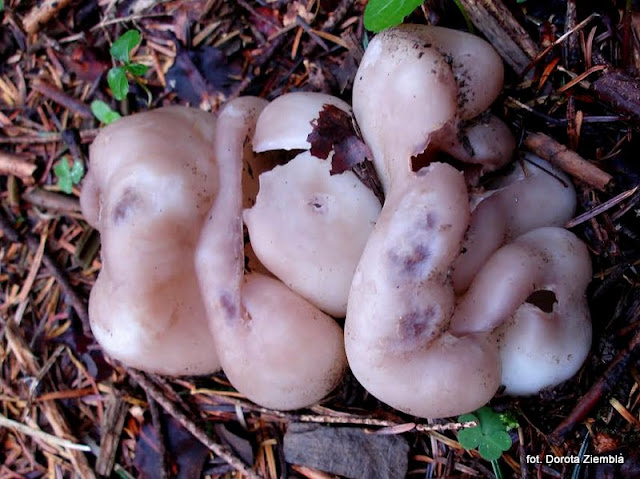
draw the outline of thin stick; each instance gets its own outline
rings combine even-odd
[[[216,442],[208,436],[206,432],[177,408],[173,402],[169,400],[157,386],[147,378],[145,374],[137,370],[128,368],[127,370],[130,376],[144,389],[146,394],[155,399],[160,406],[169,414],[175,418],[178,422],[204,445],[238,471],[245,475],[249,479],[261,479],[261,477],[247,465],[226,446]]]
[[[564,171],[587,184],[593,186],[601,191],[605,190],[612,180],[611,176],[583,158],[575,152],[569,149],[548,136],[541,133],[529,133],[523,141],[523,145],[531,151],[542,158],[557,166]]]
[[[8,137],[0,136],[0,144],[40,144],[53,143],[63,141],[62,133],[58,132],[43,132],[38,134],[12,137]],[[99,132],[101,130],[97,129],[89,129],[80,131],[80,136],[83,143],[89,143],[93,141]]]
[[[587,25],[594,19],[601,16],[597,13],[592,13],[591,15],[582,21],[577,25],[573,28],[567,31],[548,46],[535,57],[531,62],[524,70],[520,76],[524,76],[529,71],[548,53],[556,46],[565,41],[568,37],[584,28]]]
[[[38,80],[32,84],[33,89],[55,102],[85,118],[90,119],[94,118],[92,111],[85,103],[68,95],[54,86],[42,80]]]
[[[22,196],[24,199],[35,206],[66,213],[72,213],[79,214],[81,210],[80,204],[78,199],[74,197],[38,188],[34,188],[24,192]]]
[[[241,407],[247,410],[273,416],[291,421],[316,423],[333,424],[340,424],[355,425],[373,427],[394,428],[400,426],[407,426],[405,432],[413,430],[420,432],[442,431],[455,430],[476,426],[478,424],[474,421],[462,423],[430,424],[403,423],[387,420],[343,414],[330,415],[326,414],[297,414],[265,408],[254,404],[250,402],[224,396],[211,394],[217,399],[226,404],[230,404]],[[196,390],[191,393],[196,394],[199,390]]]
[[[36,169],[36,165],[29,161],[15,155],[0,151],[0,175],[14,175],[25,181],[33,182],[33,174]]]
[[[71,441],[42,431],[38,429],[33,428],[21,423],[8,418],[1,414],[0,415],[0,426],[2,427],[11,428],[21,433],[54,445],[63,447],[67,449],[82,451],[91,451],[91,449],[88,445],[80,444]]]
[[[569,229],[589,220],[600,214],[604,213],[626,199],[634,195],[639,190],[640,186],[636,186],[626,191],[621,193],[588,211],[572,219],[565,224],[565,228]]]

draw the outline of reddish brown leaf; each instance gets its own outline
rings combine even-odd
[[[350,137],[357,137],[350,114],[339,108],[333,105],[325,104],[319,115],[318,119],[312,122],[313,130],[308,136],[307,140],[311,145],[310,153],[318,158],[326,159],[334,148],[334,145],[341,142]]]

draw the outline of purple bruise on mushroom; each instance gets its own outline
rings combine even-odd
[[[308,138],[325,104],[352,115],[351,107],[340,99],[322,93],[290,92],[270,102],[254,97],[240,97],[226,104],[217,116],[184,107],[163,108],[121,119],[101,132],[91,147],[91,162],[81,199],[84,216],[101,233],[103,268],[90,296],[90,319],[95,335],[106,351],[129,366],[171,375],[211,373],[221,366],[234,388],[259,405],[279,409],[296,409],[317,403],[339,383],[348,364],[358,380],[373,396],[402,411],[422,417],[452,416],[472,411],[490,400],[502,384],[508,394],[532,394],[571,378],[583,364],[591,345],[591,324],[585,294],[592,270],[587,249],[577,237],[562,227],[576,210],[575,192],[568,177],[535,156],[521,154],[512,169],[480,187],[470,177],[501,169],[514,158],[515,141],[507,125],[488,110],[502,89],[503,65],[490,44],[467,33],[421,25],[404,25],[381,32],[369,43],[354,81],[353,112],[386,195],[384,203],[350,171],[331,175],[331,159],[314,158]],[[344,333],[332,317],[346,317]]]
[[[220,172],[220,184],[226,185],[219,192],[202,229],[195,255],[196,271],[208,315],[209,323],[224,372],[235,387],[253,401],[264,406],[280,409],[293,409],[308,406],[320,400],[340,382],[346,366],[342,331],[335,321],[275,279],[253,273],[244,276],[244,260],[242,218],[243,195],[242,188],[243,156],[254,132],[257,119],[265,104],[261,99],[244,97],[229,102],[221,111],[217,120],[215,155]]]
[[[87,221],[100,231],[102,246],[102,269],[90,295],[89,312],[93,333],[104,349],[112,356],[133,367],[166,374],[204,374],[219,370],[220,364],[207,325],[205,309],[195,275],[193,257],[200,231],[220,184],[213,153],[216,117],[199,110],[182,107],[167,107],[123,118],[103,129],[90,148],[90,165],[81,196],[82,210]]]
[[[590,261],[585,247],[573,234],[559,227],[575,212],[575,194],[568,180],[539,159],[531,159],[488,191],[468,195],[462,173],[427,156],[427,166],[413,164],[414,156],[442,150],[463,162],[481,165],[483,172],[499,168],[512,157],[515,143],[506,125],[491,115],[473,119],[489,107],[502,88],[502,63],[488,43],[465,33],[418,25],[405,25],[382,32],[372,40],[363,58],[354,83],[353,110],[364,137],[373,153],[375,166],[385,188],[386,202],[358,265],[349,296],[345,328],[347,358],[356,378],[376,397],[398,409],[422,417],[451,416],[471,411],[485,404],[503,383],[511,394],[531,394],[570,378],[582,364],[590,347],[591,325],[584,292],[590,276]],[[552,299],[552,305],[535,304],[539,294]],[[528,345],[527,334],[538,336]]]

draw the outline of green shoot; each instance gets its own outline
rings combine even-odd
[[[116,62],[121,64],[110,69],[107,75],[107,81],[114,97],[118,100],[123,100],[129,92],[129,83],[127,74],[131,75],[134,79],[144,76],[149,68],[145,65],[131,62],[131,52],[141,43],[141,35],[139,31],[135,30],[128,30],[115,41],[110,49],[110,54]]]
[[[490,408],[485,406],[470,414],[461,415],[458,419],[459,422],[477,421],[479,426],[461,430],[458,434],[458,442],[466,449],[473,449],[477,448],[481,456],[488,461],[496,461],[501,457],[503,452],[508,451],[512,445],[512,441],[510,436],[507,431],[513,428],[513,420],[504,415],[495,412]]]
[[[104,102],[99,100],[95,100],[90,105],[92,112],[97,119],[101,122],[107,125],[121,118],[121,115],[117,112],[113,110]]]
[[[419,6],[423,3],[423,0],[370,0],[365,8],[364,15],[364,24],[366,29],[371,31],[376,32],[401,24],[406,16],[410,14]]]
[[[0,12],[4,11],[4,0],[0,0]]]
[[[54,173],[57,178],[57,183],[60,190],[68,194],[72,193],[73,185],[77,184],[82,180],[85,171],[83,163],[77,159],[74,160],[72,166],[70,167],[68,159],[65,155],[54,167]]]

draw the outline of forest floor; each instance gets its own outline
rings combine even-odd
[[[101,126],[89,106],[99,99],[123,116],[168,104],[188,104],[212,111],[239,95],[255,95],[270,99],[290,91],[323,91],[350,101],[352,80],[370,34],[363,27],[364,1],[344,0],[176,0],[160,2],[141,0],[40,1],[3,0],[0,39],[0,478],[117,477],[125,478],[202,477],[326,478],[343,471],[368,471],[368,477],[407,468],[407,477],[469,477],[640,478],[640,284],[637,266],[640,261],[639,200],[640,14],[634,12],[635,2],[530,0],[428,0],[406,20],[467,30],[470,26],[499,48],[507,66],[505,90],[492,109],[508,123],[523,146],[542,154],[545,147],[564,145],[598,168],[594,178],[580,165],[573,174],[578,194],[578,217],[568,226],[587,244],[593,260],[593,278],[588,291],[595,337],[589,358],[577,376],[558,388],[529,398],[495,397],[490,406],[518,421],[510,433],[514,445],[492,464],[475,451],[465,451],[456,440],[457,418],[427,421],[403,415],[372,398],[350,376],[323,404],[304,411],[282,412],[256,407],[234,391],[223,376],[172,379],[128,369],[102,354],[88,327],[87,300],[100,268],[99,235],[82,218],[78,199],[89,146]],[[114,63],[109,46],[130,28],[141,32],[141,44],[133,49],[131,61],[149,66],[144,74],[130,81],[131,90],[123,101],[115,101],[106,76]],[[564,458],[592,454],[624,459],[624,463],[578,464],[534,463],[526,458],[549,454]],[[305,453],[302,435],[291,434],[293,423],[319,424],[314,444],[325,451]],[[349,453],[336,454],[333,422],[348,426]],[[393,454],[369,457],[370,437],[378,437]],[[285,433],[289,447],[298,451],[295,463],[285,461]],[[534,144],[537,132],[545,134],[543,146]],[[368,434],[382,427],[384,434]]]

